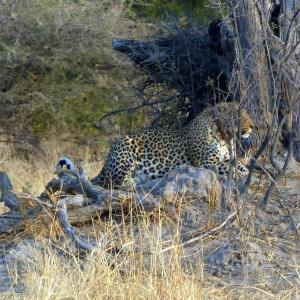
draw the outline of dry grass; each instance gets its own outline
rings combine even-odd
[[[0,143],[0,170],[6,172],[12,183],[13,188],[16,193],[24,193],[29,195],[38,196],[45,190],[45,184],[49,182],[54,177],[55,165],[61,156],[70,156],[76,163],[77,159],[84,167],[84,169],[89,177],[96,175],[102,165],[103,161],[97,162],[91,149],[83,146],[75,151],[65,149],[73,149],[69,145],[62,147],[57,144],[53,141],[44,141],[41,146],[40,150],[23,156],[18,154],[13,150],[12,145],[8,144]],[[0,202],[0,214],[8,210],[8,208],[4,206],[4,204]]]
[[[203,258],[200,252],[192,272],[184,269],[184,257],[188,254],[178,247],[167,254],[161,251],[165,246],[165,242],[162,238],[161,222],[153,227],[144,219],[140,219],[138,226],[141,235],[134,239],[131,230],[132,224],[125,222],[118,224],[111,222],[106,223],[103,236],[98,230],[100,225],[95,223],[90,229],[90,234],[97,237],[97,243],[102,245],[103,252],[89,256],[85,259],[79,258],[75,251],[55,251],[46,240],[37,243],[36,247],[29,248],[30,255],[25,261],[22,272],[16,272],[16,282],[22,282],[27,288],[26,292],[21,294],[11,294],[3,295],[3,299],[33,299],[192,299],[275,299],[287,299],[294,294],[295,288],[284,290],[278,295],[266,288],[265,278],[267,274],[261,274],[261,284],[252,286],[245,281],[239,284],[229,283],[226,279],[203,275]],[[120,238],[119,234],[122,230],[122,240],[123,244],[116,248],[119,252],[113,260],[108,260],[106,254],[115,240]]]
[[[299,296],[295,293],[296,287],[292,285],[278,294],[268,287],[266,279],[269,275],[258,269],[255,274],[260,274],[261,282],[252,287],[250,271],[245,264],[245,274],[249,273],[249,277],[237,278],[232,281],[228,278],[220,276],[211,276],[204,272],[204,258],[201,250],[194,256],[193,265],[189,265],[191,261],[189,250],[180,246],[182,242],[179,237],[181,223],[170,219],[169,214],[159,214],[154,216],[155,222],[153,220],[153,214],[130,212],[119,215],[118,223],[113,217],[106,220],[96,220],[76,230],[103,250],[96,254],[89,254],[86,258],[79,257],[73,246],[56,242],[58,248],[53,249],[53,241],[45,236],[45,231],[32,233],[35,238],[35,244],[26,247],[22,266],[10,266],[10,273],[15,277],[14,285],[22,284],[26,285],[26,291],[20,294],[13,292],[0,295],[0,299],[192,299],[287,299]],[[53,143],[48,142],[42,146],[44,150],[42,155],[29,156],[27,160],[18,158],[7,145],[1,145],[0,151],[2,159],[1,168],[8,173],[12,181],[15,191],[28,193],[37,196],[43,191],[45,185],[53,176],[54,166],[60,156],[65,156],[65,152]],[[75,159],[81,157],[85,161],[84,168],[92,177],[101,166],[95,162],[90,148],[83,148],[73,155]],[[174,234],[165,239],[166,228],[172,228]],[[246,245],[250,240],[249,235],[241,235],[242,242]],[[205,240],[199,240],[199,247],[206,244],[212,238],[207,236]],[[299,262],[295,261],[293,269],[299,273]],[[270,261],[276,256],[273,248],[270,252]],[[211,201],[210,205],[214,208],[216,203]],[[161,251],[168,247],[173,250],[167,251]],[[114,250],[114,256],[109,252]],[[214,199],[213,192],[210,197]]]
[[[244,284],[236,285],[226,283],[220,278],[204,276],[203,269],[203,259],[200,253],[193,272],[186,272],[182,266],[185,254],[182,249],[176,249],[167,255],[161,252],[164,246],[164,242],[161,238],[159,229],[151,231],[147,225],[150,239],[146,239],[142,232],[146,229],[143,220],[140,225],[140,239],[141,247],[145,243],[140,252],[136,250],[136,240],[132,239],[131,235],[123,235],[123,244],[119,248],[119,254],[115,260],[109,262],[104,254],[110,248],[109,244],[103,245],[103,239],[98,239],[98,244],[102,243],[104,251],[90,256],[86,259],[81,259],[72,251],[58,254],[45,240],[42,251],[41,246],[34,248],[29,248],[30,255],[23,267],[21,273],[15,272],[16,279],[15,283],[22,282],[27,288],[26,292],[21,294],[8,294],[6,298],[25,299],[196,299],[238,299],[242,298],[249,299],[282,299],[281,296],[288,296],[288,291],[283,292],[279,297],[265,289],[263,285],[254,287]],[[115,224],[108,224],[105,235],[112,239],[116,238],[116,233],[120,228]],[[147,254],[144,252],[147,246]],[[123,222],[122,227],[126,226]]]
[[[67,258],[60,258],[51,251],[42,254],[36,251],[30,270],[24,277],[24,282],[28,288],[28,292],[21,296],[27,299],[133,299],[201,299],[206,294],[208,294],[202,286],[201,277],[198,279],[193,276],[186,275],[175,261],[163,262],[162,258],[157,253],[157,249],[150,258],[150,263],[148,268],[143,268],[139,264],[142,257],[132,251],[130,244],[127,244],[129,255],[125,257],[114,267],[110,267],[101,253],[89,258],[84,264],[75,256],[71,256]]]
[[[61,157],[70,155],[74,161],[80,160],[82,163],[88,175],[94,176],[101,166],[101,162],[96,163],[91,149],[87,147],[82,146],[81,149],[76,149],[76,153],[66,150],[67,146],[61,147],[53,141],[44,141],[39,150],[34,153],[27,154],[23,156],[16,153],[10,144],[0,143],[0,169],[7,173],[12,182],[13,187],[15,192],[21,192],[37,196],[44,191],[45,184],[51,180],[54,176],[55,169],[55,165]]]

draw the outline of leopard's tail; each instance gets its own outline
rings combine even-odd
[[[75,169],[75,165],[74,164],[69,158],[63,157],[59,159],[56,165],[56,168],[64,168],[64,166],[68,169],[72,170]]]

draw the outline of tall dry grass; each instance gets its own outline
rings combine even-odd
[[[143,262],[144,256],[135,252],[132,243],[124,241],[124,248],[128,247],[126,252],[126,256],[121,254],[113,267],[108,263],[102,253],[89,257],[84,263],[75,255],[70,254],[68,257],[60,257],[48,248],[45,253],[35,250],[33,259],[28,266],[26,274],[21,277],[23,283],[27,286],[28,290],[21,297],[25,299],[202,299],[210,294],[222,292],[217,289],[208,289],[203,287],[203,276],[191,275],[184,273],[180,263],[180,255],[175,254],[167,260],[159,254],[160,243],[155,242],[149,250],[151,253],[149,257],[147,254],[147,263]]]
[[[260,284],[253,286],[242,279],[231,280],[222,276],[216,277],[204,274],[203,256],[200,250],[195,259],[193,267],[186,264],[188,255],[182,248],[178,247],[167,253],[163,251],[166,242],[163,238],[163,228],[161,221],[156,224],[148,222],[146,215],[136,220],[139,224],[134,224],[123,219],[119,224],[111,220],[106,223],[105,228],[95,221],[93,226],[89,227],[91,235],[95,237],[97,243],[103,250],[96,254],[91,254],[81,259],[76,251],[66,250],[68,246],[58,251],[54,249],[49,240],[45,239],[41,242],[38,242],[36,247],[28,248],[29,256],[23,261],[22,272],[15,271],[15,284],[21,283],[26,286],[26,291],[20,294],[12,293],[3,294],[3,299],[115,299],[188,299],[194,300],[207,299],[288,299],[295,296],[295,289],[284,290],[279,294],[270,291],[266,288],[264,279]],[[113,240],[120,242],[113,259],[106,259]],[[133,227],[138,228],[139,234],[135,237],[132,232]],[[103,233],[99,232],[99,226],[102,227]],[[261,278],[265,278],[268,274],[264,274]],[[118,235],[122,230],[122,236]]]
[[[55,241],[56,248],[52,246],[54,241],[45,235],[45,231],[30,235],[35,238],[35,242],[27,246],[21,261],[14,266],[10,266],[10,273],[14,278],[12,287],[22,284],[26,287],[23,293],[10,292],[0,295],[0,299],[192,299],[281,299],[300,296],[295,294],[295,288],[284,290],[278,295],[266,288],[266,279],[269,274],[262,274],[261,285],[251,286],[251,279],[239,278],[232,280],[221,275],[217,277],[208,275],[204,270],[205,265],[202,250],[191,254],[188,249],[183,249],[179,236],[181,221],[175,222],[164,215],[158,216],[153,222],[153,216],[146,213],[130,211],[119,214],[118,221],[114,218],[109,217],[105,220],[94,220],[85,226],[78,227],[77,231],[92,242],[97,244],[101,250],[97,253],[92,253],[84,257],[80,257],[72,245]],[[44,190],[45,184],[53,177],[54,165],[60,157],[70,153],[51,141],[42,144],[40,153],[29,155],[25,158],[17,155],[9,145],[1,144],[0,151],[1,163],[0,168],[8,173],[12,181],[15,191],[28,193],[36,196]],[[101,167],[101,163],[95,162],[91,149],[83,146],[72,154],[76,160],[82,159],[84,168],[90,176],[95,175]],[[166,235],[167,228],[172,228],[174,235]],[[205,241],[199,241],[199,250]],[[295,262],[295,267],[299,271],[299,263]],[[170,246],[171,251],[161,251]]]
[[[21,283],[26,286],[26,290],[23,294],[11,293],[3,295],[3,299],[124,299],[189,299],[193,300],[204,299],[263,299],[276,299],[275,295],[262,289],[251,288],[247,285],[236,286],[228,284],[228,280],[211,276],[204,276],[203,267],[203,258],[200,252],[192,272],[184,268],[186,253],[178,247],[167,255],[161,251],[164,247],[165,242],[162,238],[162,227],[158,224],[156,228],[148,225],[142,220],[138,225],[140,234],[137,239],[133,239],[131,234],[123,235],[122,244],[119,248],[119,253],[114,261],[108,261],[105,255],[106,250],[110,248],[108,244],[104,245],[98,231],[97,243],[102,244],[103,251],[83,259],[79,258],[77,253],[71,251],[58,254],[46,240],[41,251],[41,243],[36,247],[32,247],[31,257],[23,262],[22,272],[15,271],[15,283]],[[125,223],[118,224],[112,223],[107,226],[105,234],[109,241],[115,238],[120,226],[130,230]],[[140,248],[136,245],[138,241]]]
[[[6,172],[12,182],[13,190],[17,193],[24,193],[36,196],[39,196],[44,190],[45,186],[55,175],[55,166],[59,159],[64,156],[69,156],[73,160],[82,164],[88,176],[95,176],[101,167],[102,163],[99,159],[94,156],[92,149],[86,146],[77,147],[56,142],[55,139],[52,139],[41,142],[39,149],[37,150],[24,153],[16,152],[13,144],[5,143],[0,143],[0,170]],[[5,209],[1,202],[0,211],[6,210]]]

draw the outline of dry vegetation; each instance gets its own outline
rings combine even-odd
[[[132,209],[115,214],[106,214],[76,228],[77,233],[101,249],[96,253],[80,253],[63,233],[57,221],[40,228],[28,221],[23,231],[17,231],[11,236],[1,236],[0,271],[1,299],[242,299],[299,299],[300,273],[299,236],[300,212],[299,200],[300,166],[294,161],[284,178],[277,182],[265,209],[261,209],[257,204],[263,199],[267,186],[252,186],[246,202],[228,201],[230,210],[219,208],[212,212],[208,203],[195,203],[184,198],[168,199],[177,204],[176,214],[168,209],[151,213]],[[44,57],[39,47],[35,48],[35,62],[29,66],[25,65],[30,56],[25,48],[20,53],[17,43],[6,45],[5,53],[9,54],[1,76],[9,75],[14,85],[1,95],[0,103],[14,109],[7,119],[1,121],[0,170],[5,171],[11,179],[14,190],[20,197],[39,195],[53,176],[55,164],[61,156],[68,156],[80,163],[90,179],[98,173],[102,164],[101,158],[105,156],[105,148],[97,149],[99,140],[114,139],[115,132],[135,128],[145,121],[146,116],[141,114],[136,118],[115,118],[119,126],[110,131],[115,121],[103,120],[101,134],[88,126],[108,110],[118,108],[121,102],[115,97],[106,88],[117,89],[123,75],[117,74],[121,68],[116,68],[118,64],[126,65],[110,49],[111,38],[117,35],[127,38],[144,36],[144,28],[137,28],[126,3],[115,1],[108,11],[102,9],[112,1],[80,1],[57,1],[58,7],[52,0],[48,10],[53,27],[44,26],[36,46],[45,41],[54,53]],[[36,1],[40,4],[35,8],[35,1],[5,1],[9,4],[18,4],[20,15],[14,15],[19,26],[31,20],[32,14],[36,13],[44,1]],[[73,25],[76,17],[79,33],[76,37],[77,45],[73,50],[78,63],[71,59],[67,60],[68,55],[65,51],[71,40],[64,36]],[[39,139],[38,147],[31,143],[27,149],[28,139],[15,141],[13,131],[19,130],[30,135],[42,133],[43,138]],[[24,43],[34,36],[35,24],[28,22],[33,26],[19,33]],[[51,71],[39,68],[45,67],[43,59],[49,60],[57,58]],[[80,131],[80,123],[93,110],[93,114],[84,130]],[[67,116],[68,104],[76,108],[70,113],[71,117],[79,114],[79,118],[70,122]],[[48,116],[55,126],[37,127]],[[69,11],[64,19],[53,19],[59,11]],[[43,23],[48,16],[46,12],[34,20]],[[75,131],[82,134],[78,140],[69,139]],[[218,227],[225,219],[226,225],[210,234],[211,229]],[[271,174],[275,171],[267,164],[262,167]],[[213,257],[213,253],[225,254],[219,260]],[[265,173],[262,180],[269,185],[270,179]],[[79,4],[89,12],[94,13],[83,15]],[[191,225],[185,220],[191,216],[196,221]],[[117,70],[109,74],[105,70],[111,66]],[[237,214],[230,219],[226,219],[233,210]],[[40,109],[43,113],[49,109],[50,114],[39,114]],[[81,106],[89,107],[83,114]],[[21,143],[22,152],[17,149]],[[8,210],[2,206],[1,212]],[[8,11],[3,10],[1,17]],[[61,71],[62,77],[56,78]],[[282,158],[277,161],[282,164]]]
[[[26,2],[9,0],[0,2],[0,103],[1,107],[0,116],[0,141],[13,143],[14,148],[26,152],[32,152],[39,146],[39,142],[51,139],[64,143],[68,141],[80,144],[89,144],[95,148],[105,145],[107,135],[115,134],[120,130],[130,130],[138,118],[125,119],[121,117],[115,118],[110,124],[110,131],[107,124],[102,124],[102,130],[96,129],[92,124],[107,111],[124,105],[122,89],[125,82],[125,75],[122,71],[126,65],[127,74],[130,73],[128,60],[123,60],[112,51],[111,42],[113,38],[118,36],[139,37],[145,30],[145,26],[130,11],[130,5],[123,4],[122,1],[67,1],[63,0],[46,2],[31,0]]]
[[[40,152],[29,154],[26,157],[18,155],[10,144],[1,144],[0,149],[0,166],[1,170],[7,172],[12,182],[15,192],[22,192],[33,195],[38,195],[44,191],[45,185],[54,175],[55,169],[55,165],[60,157],[62,157],[65,152],[65,146],[62,148],[60,144],[56,140],[51,141],[47,141],[41,144]],[[79,158],[84,161],[93,161],[93,151],[88,147],[82,146],[75,154],[75,150],[72,154],[74,154],[74,159]],[[90,163],[90,171],[88,167],[86,170],[92,174],[96,174],[98,169],[101,165],[101,163]]]
[[[75,229],[80,235],[101,249],[98,253],[80,254],[67,237],[63,235],[56,221],[46,227],[37,227],[29,222],[25,230],[15,235],[13,241],[4,237],[1,257],[6,256],[8,262],[6,267],[11,280],[4,284],[12,289],[0,295],[2,299],[169,299],[287,299],[299,297],[300,272],[299,255],[295,233],[291,230],[284,201],[288,201],[292,216],[296,222],[300,222],[297,189],[299,181],[294,170],[277,186],[278,190],[273,195],[265,211],[261,210],[254,204],[261,199],[265,191],[262,187],[259,191],[250,190],[254,198],[245,206],[240,207],[240,213],[229,221],[225,227],[202,238],[198,237],[221,224],[228,212],[218,209],[214,212],[210,211],[208,204],[200,203],[196,206],[183,198],[171,199],[177,206],[177,214],[167,210],[151,214],[133,209],[122,213],[105,215]],[[38,158],[34,156],[25,161],[12,156],[9,148],[1,147],[5,169],[11,177],[16,192],[38,195],[43,190],[45,185],[53,176],[51,168],[61,154],[58,146],[51,144],[52,151]],[[199,220],[188,233],[189,240],[196,237],[195,242],[183,244],[181,236],[186,225],[184,215],[187,211],[189,216],[197,215]],[[228,257],[221,264],[218,260],[211,262],[208,258],[213,252],[222,250]],[[93,176],[99,168],[97,163],[85,163],[83,168]],[[89,148],[80,150],[79,156],[91,161]],[[234,211],[236,203],[228,203]]]

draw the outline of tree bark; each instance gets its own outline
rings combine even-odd
[[[239,92],[238,96],[241,101],[245,101],[249,109],[258,109],[258,125],[262,125],[267,122],[269,127],[276,127],[279,123],[276,116],[282,114],[288,116],[284,129],[288,142],[294,143],[294,154],[296,158],[300,158],[299,147],[300,133],[299,129],[300,125],[300,76],[299,57],[300,53],[299,8],[299,3],[295,0],[263,1],[241,0],[227,1],[228,6],[233,13],[233,28],[235,39],[235,43],[238,78],[237,83],[231,88],[235,89],[239,88]]]

